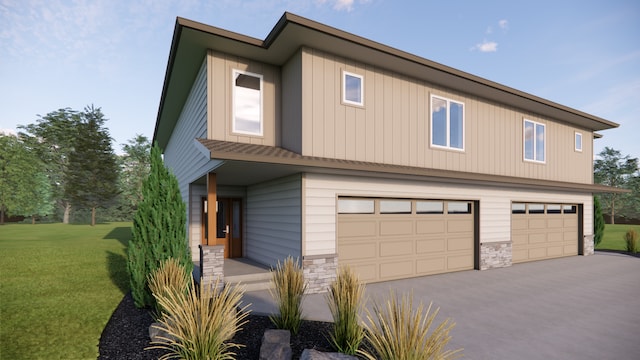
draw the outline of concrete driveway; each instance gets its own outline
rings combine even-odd
[[[620,254],[599,252],[593,256],[580,256],[514,265],[508,268],[483,271],[468,271],[372,284],[367,285],[366,291],[370,301],[387,299],[391,290],[399,293],[414,292],[414,301],[433,302],[435,307],[440,307],[440,318],[450,317],[456,322],[449,348],[463,348],[466,359],[640,359],[640,258]],[[331,321],[331,316],[323,294],[306,296],[304,306],[305,319]],[[273,313],[276,308],[267,290],[245,293],[244,302],[251,303],[254,313]]]

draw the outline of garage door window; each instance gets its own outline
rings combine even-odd
[[[338,199],[338,214],[374,214],[374,199]]]
[[[467,214],[471,213],[471,204],[467,202],[448,202],[448,214]]]
[[[443,207],[443,201],[416,201],[416,214],[443,214],[444,205]]]
[[[545,212],[545,205],[543,204],[530,204],[528,205],[529,209],[529,214],[544,214]]]
[[[411,204],[411,200],[380,200],[380,214],[410,214],[412,211]]]
[[[566,214],[575,214],[577,211],[577,207],[574,205],[563,205],[563,212]]]
[[[562,213],[562,209],[561,205],[557,204],[548,204],[547,207],[547,214],[560,214]]]
[[[512,206],[512,214],[525,214],[526,212],[526,204],[524,203],[513,203]]]

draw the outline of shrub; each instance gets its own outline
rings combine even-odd
[[[169,258],[161,263],[161,265],[149,276],[148,281],[149,288],[154,296],[160,295],[166,297],[167,295],[162,292],[172,292],[185,295],[189,289],[191,274],[187,272],[186,268],[173,258]],[[165,313],[165,309],[160,308],[158,309],[161,313]]]
[[[247,323],[246,318],[249,313],[246,306],[238,310],[244,291],[241,287],[226,286],[219,290],[219,280],[213,285],[205,285],[201,284],[197,289],[191,278],[190,287],[186,294],[166,289],[162,289],[153,295],[164,312],[159,320],[162,330],[167,331],[168,337],[161,337],[159,342],[151,342],[152,346],[146,349],[163,349],[169,351],[159,359],[169,359],[176,358],[189,360],[210,359],[235,359],[232,350],[244,346],[230,341],[238,330]]]
[[[278,306],[279,314],[270,316],[270,319],[277,328],[282,329],[290,330],[293,334],[297,334],[300,325],[302,321],[302,300],[306,287],[303,271],[300,265],[289,255],[282,264],[278,261],[277,267],[272,273],[272,279],[276,289],[270,290],[271,294],[275,299]]]
[[[638,252],[638,234],[634,229],[630,229],[625,233],[624,238],[626,243],[626,247],[627,251],[631,253],[635,253]]]
[[[602,212],[601,205],[598,197],[594,195],[594,247],[600,244],[602,240],[604,234],[605,224],[604,218]]]
[[[339,271],[336,279],[330,286],[329,291],[326,297],[334,321],[333,332],[330,336],[332,343],[339,352],[355,356],[364,337],[364,329],[359,323],[358,314],[362,304],[364,288],[354,271],[347,267],[342,267]]]
[[[133,221],[132,238],[129,243],[127,265],[130,276],[130,286],[135,303],[137,307],[155,307],[155,301],[147,282],[148,277],[160,264],[164,260],[171,258],[177,259],[186,269],[190,274],[193,266],[191,259],[190,252],[186,242],[186,208],[179,191],[177,179],[168,170],[163,164],[158,146],[156,144],[151,151],[151,167],[149,177],[144,181],[142,191],[143,199],[139,204]]]
[[[431,303],[425,312],[422,302],[413,312],[413,295],[403,295],[399,301],[396,294],[392,292],[390,298],[384,306],[374,303],[373,314],[367,309],[367,319],[370,324],[365,324],[365,337],[367,344],[374,354],[359,349],[358,353],[371,360],[412,360],[435,359],[453,359],[460,356],[461,349],[453,351],[443,349],[451,339],[449,332],[456,325],[448,318],[429,333],[430,328],[439,311],[439,307],[431,314]]]

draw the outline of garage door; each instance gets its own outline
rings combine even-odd
[[[380,199],[339,197],[338,202],[337,229],[338,255],[339,263],[348,265],[355,270],[363,282],[372,282],[406,278],[447,272],[474,269],[474,217],[473,201],[457,201],[410,199]]]
[[[572,204],[512,203],[512,258],[513,263],[532,261],[574,255],[578,255],[578,217],[577,206]]]

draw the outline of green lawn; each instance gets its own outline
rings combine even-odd
[[[612,225],[606,223],[603,238],[601,242],[596,248],[596,250],[619,250],[626,251],[626,245],[625,241],[623,237],[629,228],[634,228],[640,235],[640,225],[626,225],[618,224]]]
[[[98,343],[103,329],[129,287],[126,266],[126,247],[131,235],[131,223],[113,223],[94,226],[54,224],[15,224],[0,226],[0,359],[95,359],[98,355]]]

